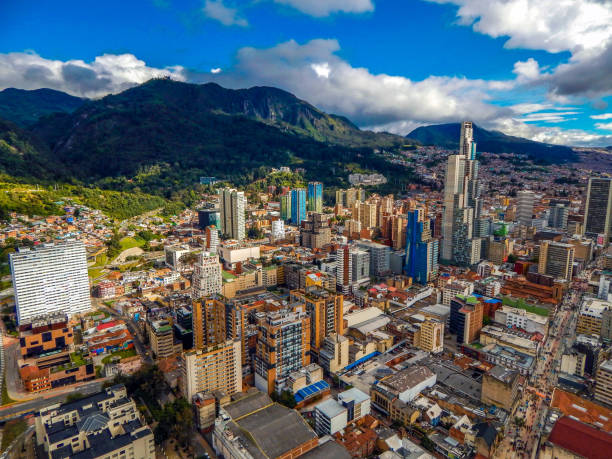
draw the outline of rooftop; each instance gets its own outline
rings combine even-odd
[[[566,449],[579,456],[590,458],[608,458],[612,449],[612,435],[599,430],[565,416],[556,422],[547,441]]]
[[[428,368],[424,366],[413,366],[388,377],[382,379],[380,383],[400,393],[410,389],[436,375]]]
[[[324,414],[328,418],[333,418],[347,411],[345,407],[344,407],[334,399],[330,398],[316,405],[314,408]]]
[[[612,434],[612,410],[568,392],[555,388],[553,394],[551,404],[551,408],[560,410],[565,415],[576,419],[581,422],[592,425],[594,427]]]

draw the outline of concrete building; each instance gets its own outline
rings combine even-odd
[[[35,416],[36,443],[44,457],[51,459],[78,458],[102,459],[111,457],[152,459],[156,457],[153,433],[140,413],[134,400],[127,397],[127,392],[123,384],[107,388],[102,392],[74,401],[61,404],[54,404],[39,411]]]
[[[595,400],[609,407],[612,406],[612,360],[608,360],[599,365],[596,376],[595,393]]]
[[[558,203],[549,208],[548,226],[553,229],[566,230],[568,226],[569,208],[564,204]]]
[[[18,325],[22,325],[41,315],[57,313],[62,313],[71,315],[85,312],[91,309],[91,305],[87,267],[87,258],[84,244],[80,241],[70,240],[61,243],[44,244],[31,249],[27,248],[19,248],[17,252],[9,254],[9,260],[13,284]]]
[[[335,400],[330,398],[320,403],[315,406],[315,430],[319,436],[328,435],[332,435],[344,429],[347,424],[347,409],[340,404]]]
[[[313,249],[321,248],[331,242],[331,230],[329,226],[329,219],[326,215],[319,213],[312,213],[304,222],[303,226],[300,230],[301,246]]]
[[[198,299],[222,293],[222,281],[221,266],[217,253],[201,252],[198,256],[198,260],[194,267],[192,282],[192,298]]]
[[[294,305],[294,307],[275,311],[256,313],[258,331],[255,361],[255,386],[260,390],[269,394],[275,392],[280,393],[284,388],[287,379],[291,373],[310,364],[310,328],[311,320],[303,305]]]
[[[165,246],[164,248],[165,264],[170,268],[177,271],[181,271],[185,269],[185,265],[182,261],[182,257],[187,254],[191,251],[188,246],[178,245],[173,245],[171,246]]]
[[[357,242],[357,246],[368,252],[370,261],[369,272],[371,276],[380,276],[384,274],[388,274],[390,270],[390,247],[385,245],[365,240],[361,240]]]
[[[519,190],[517,193],[517,204],[516,219],[519,224],[525,226],[531,226],[533,215],[533,211],[535,199],[535,195],[533,191],[529,190]]]
[[[221,191],[219,196],[220,204],[220,212],[221,228],[224,234],[231,239],[240,240],[246,238],[245,219],[245,213],[247,205],[247,201],[244,192],[233,189],[226,188]]]
[[[196,350],[216,345],[222,343],[226,340],[226,327],[225,304],[217,298],[204,298],[192,302],[192,316],[193,346]]]
[[[314,458],[331,457],[341,459],[346,459],[346,453],[334,440],[320,444],[318,437],[298,412],[273,402],[267,394],[254,390],[234,396],[232,401],[220,410],[220,415],[215,425],[212,443],[217,456],[227,459],[276,458],[294,459],[299,457]]]
[[[412,367],[402,370],[390,376],[384,377],[371,387],[371,398],[372,402],[377,408],[386,413],[390,413],[391,408],[391,404],[396,398],[404,402],[410,402],[423,390],[436,384],[436,375],[428,368],[424,366],[412,366]]]
[[[444,348],[444,344],[443,340],[444,336],[444,323],[436,320],[428,319],[420,324],[420,329],[415,338],[415,344],[418,348],[431,353],[438,353],[442,352]]]
[[[479,336],[483,323],[483,305],[474,297],[467,297],[457,295],[450,303],[450,333],[456,335],[457,339],[457,343],[469,344],[476,340]]]
[[[508,327],[517,327],[531,333],[537,332],[546,335],[548,330],[548,317],[529,312],[523,309],[511,307],[503,304],[501,308],[495,311],[495,322],[506,325]]]
[[[580,308],[576,329],[576,333],[580,334],[601,336],[604,313],[612,310],[612,303],[596,298],[585,298]]]
[[[336,373],[344,369],[349,363],[349,339],[336,333],[332,333],[324,339],[319,354],[318,362],[327,373]]]
[[[586,201],[584,216],[584,234],[590,237],[596,238],[602,234],[606,245],[608,243],[610,235],[610,227],[612,223],[612,179],[591,177],[588,182]]]
[[[539,254],[538,269],[538,273],[552,276],[556,279],[560,279],[569,282],[572,277],[575,250],[573,245],[563,243],[548,241],[542,241]]]
[[[274,220],[271,224],[271,236],[273,240],[273,241],[277,241],[282,240],[285,238],[285,232],[284,221],[282,220]]]
[[[179,380],[179,385],[181,392],[186,399],[191,400],[197,392],[212,392],[219,389],[229,395],[242,391],[241,342],[228,340],[223,343],[201,349],[196,349],[185,352],[182,356],[181,368],[182,374]]]
[[[165,320],[158,320],[150,323],[149,328],[149,340],[152,353],[156,359],[163,359],[175,355],[175,351],[177,350],[174,345],[174,336],[173,329],[169,321]]]
[[[290,292],[290,299],[295,302],[305,304],[305,309],[310,317],[310,340],[309,338],[310,351],[315,355],[317,355],[326,337],[330,336],[333,334],[344,335],[343,306],[344,300],[344,296],[315,286],[306,288],[302,290],[295,290]]]
[[[349,294],[352,290],[352,257],[351,255],[353,250],[351,246],[345,245],[338,248],[336,256],[336,282],[338,291],[344,294]]]
[[[503,409],[511,413],[518,399],[519,377],[519,372],[514,370],[510,370],[502,366],[497,365],[488,372],[483,375],[482,384],[481,401],[486,404],[495,406]]]
[[[369,283],[370,279],[370,253],[365,250],[355,249],[351,251],[352,262],[351,260],[351,280],[352,288],[355,289],[364,284]]]

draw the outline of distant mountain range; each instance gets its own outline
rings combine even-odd
[[[474,124],[474,138],[477,144],[477,151],[496,153],[521,153],[529,155],[533,159],[537,159],[548,162],[568,162],[577,160],[577,156],[571,147],[536,142],[523,138],[506,135],[498,131],[488,131]],[[433,145],[451,149],[458,149],[461,128],[460,122],[420,127],[409,133],[407,137],[416,140],[424,145]]]
[[[408,170],[387,162],[373,151],[377,148],[395,148],[407,144],[435,145],[453,149],[458,147],[460,124],[450,124],[420,127],[405,137],[391,134],[363,131],[344,117],[328,114],[287,92],[270,87],[231,90],[212,83],[200,85],[178,82],[167,79],[155,79],[115,95],[110,95],[98,100],[89,100],[46,89],[31,91],[8,89],[0,92],[0,172],[18,177],[40,180],[53,180],[92,184],[120,190],[140,189],[168,196],[175,190],[193,186],[202,175],[211,175],[246,184],[266,173],[264,168],[286,165],[305,168],[308,178],[315,178],[331,185],[345,186],[349,172],[375,171],[385,174],[396,187],[416,178]],[[554,162],[574,161],[576,157],[572,148],[530,141],[475,126],[474,137],[480,151],[525,153],[536,159]]]
[[[12,88],[8,88],[0,92],[0,118],[11,121],[22,127],[26,127],[35,123],[43,116],[53,113],[61,112],[66,113],[71,113],[77,109],[85,103],[86,99],[75,97],[59,91],[48,89],[26,90]]]

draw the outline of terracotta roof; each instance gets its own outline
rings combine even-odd
[[[558,408],[564,415],[573,417],[584,423],[591,425],[596,428],[612,434],[612,410],[597,404],[573,394],[556,388],[553,393],[551,404],[551,408]]]
[[[556,422],[549,437],[548,441],[576,454],[591,459],[608,459],[612,450],[612,436],[594,428],[565,416]]]

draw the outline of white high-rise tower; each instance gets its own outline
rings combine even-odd
[[[207,252],[203,252],[199,254],[198,263],[194,266],[192,295],[193,300],[209,296],[215,294],[220,294],[222,291],[222,280],[221,267],[218,255],[214,253]]]
[[[244,239],[246,235],[245,224],[245,213],[247,202],[244,192],[227,188],[220,191],[220,216],[223,232],[232,239],[240,240]]]
[[[10,254],[10,263],[16,303],[17,319],[19,325],[30,323],[33,318],[43,315],[59,312],[70,315],[88,311],[91,307],[86,251],[83,242],[75,240],[69,240],[65,242],[53,244],[45,244],[32,249],[22,248],[17,252]]]

